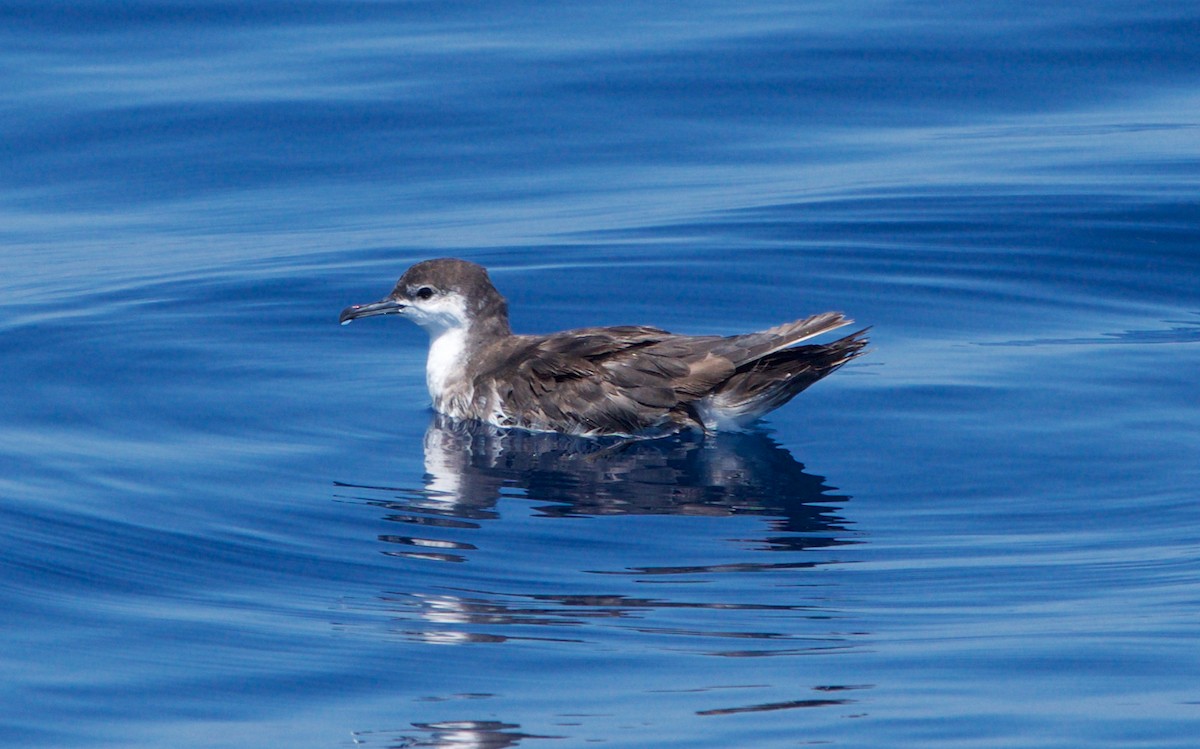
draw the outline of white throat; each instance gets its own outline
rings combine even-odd
[[[460,385],[464,375],[466,360],[467,327],[456,326],[443,329],[431,335],[426,371],[427,386],[435,407],[440,410],[440,406],[456,385]]]
[[[469,401],[471,395],[466,392],[465,368],[467,361],[467,341],[470,324],[465,301],[458,293],[449,293],[428,301],[418,302],[406,308],[404,314],[429,334],[430,342],[426,368],[427,385],[435,410],[453,415]]]

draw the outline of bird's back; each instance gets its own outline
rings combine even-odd
[[[861,353],[866,341],[861,332],[826,345],[797,346],[800,342],[850,323],[839,313],[826,313],[754,333],[727,337],[675,335],[657,328],[634,326],[577,329],[545,336],[507,336],[481,349],[471,367],[480,419],[502,426],[583,434],[655,434],[689,428],[710,430],[742,426],[773,409]]]

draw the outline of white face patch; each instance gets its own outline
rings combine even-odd
[[[458,293],[450,292],[435,296],[427,300],[416,300],[406,303],[404,316],[425,330],[433,340],[449,330],[457,328],[466,329],[469,323],[465,299]]]

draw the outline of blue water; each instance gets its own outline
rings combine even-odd
[[[229,2],[0,0],[0,745],[69,747],[800,747],[1194,747],[1200,728],[1200,12],[1194,2],[992,3],[613,3]],[[686,333],[741,333],[832,308],[872,327],[872,351],[742,435],[649,441],[620,449],[544,435],[475,433],[432,419],[423,385],[425,334],[397,318],[337,326],[341,307],[382,297],[411,262],[450,254],[486,264],[525,333],[599,324],[649,323]]]

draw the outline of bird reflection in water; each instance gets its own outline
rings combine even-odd
[[[846,499],[796,461],[789,452],[761,431],[703,436],[686,433],[654,440],[590,439],[557,434],[504,430],[437,417],[432,420],[424,439],[425,474],[421,488],[341,485],[405,530],[379,536],[387,554],[412,561],[470,563],[469,571],[454,564],[414,565],[395,577],[396,586],[369,602],[347,602],[347,608],[374,612],[390,633],[427,645],[488,646],[520,643],[552,653],[577,652],[594,655],[598,664],[635,649],[639,662],[656,661],[667,675],[681,657],[713,656],[712,683],[687,684],[703,703],[697,716],[848,704],[846,699],[808,693],[825,687],[788,685],[781,696],[750,664],[760,658],[855,652],[860,635],[836,609],[838,578],[804,573],[837,560],[837,547],[857,542],[835,508]],[[463,720],[434,725],[412,723],[423,735],[402,734],[399,746],[511,746],[531,737],[517,725]],[[585,691],[590,679],[613,679],[609,666],[593,672],[571,660],[574,678]],[[729,705],[720,697],[730,684],[746,683],[763,698],[743,695]],[[463,684],[489,691],[492,684],[472,673]],[[739,535],[766,526],[765,537],[730,539],[731,527]],[[572,522],[586,517],[610,522]]]
[[[417,737],[402,735],[389,741],[386,732],[381,735],[389,749],[416,747],[471,749],[505,749],[516,746],[524,739],[558,739],[562,736],[541,736],[522,733],[517,730],[519,726],[492,720],[480,721],[465,721],[423,722],[413,723],[413,727],[424,735]],[[371,745],[378,732],[354,732],[355,745]]]
[[[646,620],[648,611],[684,608],[715,611],[804,612],[817,607],[774,595],[756,600],[667,600],[660,584],[651,598],[637,582],[670,576],[700,578],[743,572],[776,572],[812,568],[831,561],[811,554],[761,555],[762,551],[807,552],[856,542],[831,505],[846,501],[763,432],[671,436],[652,440],[590,439],[557,434],[507,430],[435,416],[424,438],[426,476],[421,490],[342,484],[344,488],[388,493],[387,499],[358,495],[358,499],[388,511],[387,520],[404,525],[406,532],[380,534],[390,556],[444,562],[477,561],[500,579],[525,589],[527,583],[508,570],[540,568],[540,591],[481,590],[438,577],[437,585],[414,585],[382,594],[379,602],[402,620],[424,624],[404,634],[431,643],[503,642],[514,638],[571,641],[574,625],[631,617]],[[519,535],[530,531],[527,523],[505,530],[503,547],[479,560],[481,537],[495,544],[497,536],[478,533],[483,524],[501,520],[500,501],[518,497],[530,502],[541,517],[690,516],[759,516],[767,519],[768,535],[752,539],[753,549],[730,549],[724,530],[710,555],[703,544],[715,541],[686,534],[675,540],[652,535],[643,541],[615,538],[609,543],[589,541],[564,528],[550,541],[523,543]],[[548,591],[555,578],[582,570],[598,581],[608,578],[604,592],[580,591],[575,584]],[[794,652],[798,642],[787,633],[754,633],[772,641],[771,653]],[[635,543],[639,559],[664,563],[630,567],[618,542]],[[800,644],[800,650],[836,648],[843,645],[820,637]],[[751,651],[713,649],[715,655],[739,656]],[[701,627],[695,633],[710,638],[713,628]],[[544,567],[545,554],[553,555],[555,565]],[[745,595],[756,586],[743,585]]]
[[[501,495],[516,493],[531,501],[548,503],[537,508],[544,515],[764,515],[780,517],[779,529],[790,533],[833,532],[844,530],[827,506],[849,498],[831,493],[823,478],[805,472],[789,452],[761,431],[707,435],[687,433],[656,439],[580,438],[562,434],[504,430],[475,422],[459,422],[435,415],[424,437],[426,489],[430,496],[440,498],[466,518],[488,513]]]

